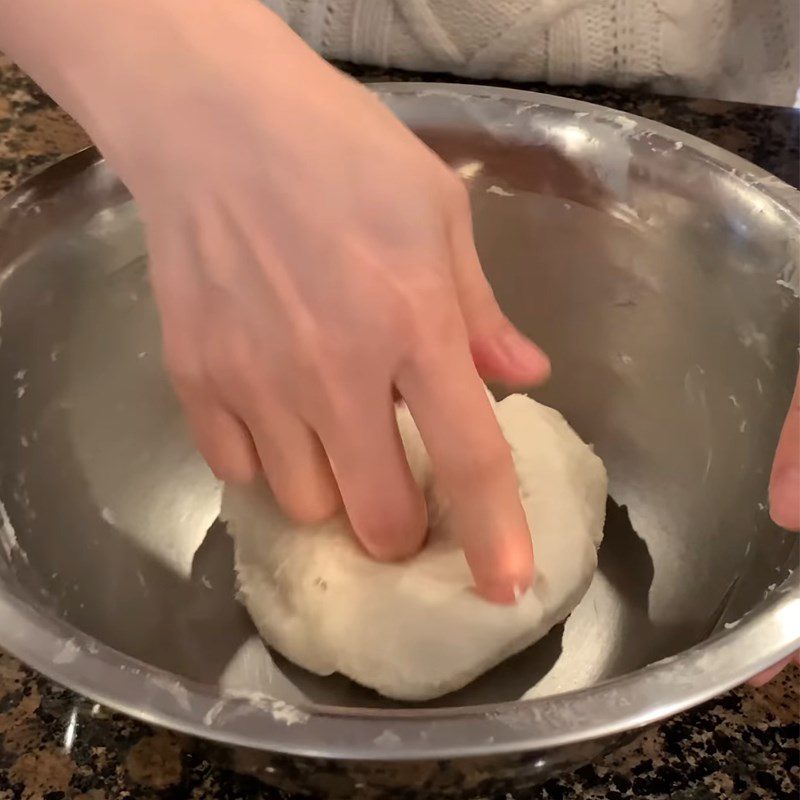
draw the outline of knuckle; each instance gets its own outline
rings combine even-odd
[[[258,362],[252,341],[246,333],[237,327],[226,330],[215,329],[206,339],[203,353],[204,369],[210,382],[226,395],[233,393],[250,393],[254,391],[261,376],[257,368]]]
[[[415,325],[409,331],[408,340],[410,344],[412,358],[416,366],[425,369],[439,369],[443,368],[453,352],[463,328],[463,323],[460,313],[453,303],[443,302],[429,309],[424,317],[418,318]]]
[[[478,489],[493,485],[503,482],[509,475],[513,475],[513,463],[509,447],[504,441],[499,440],[494,443],[483,447],[477,451],[467,460],[458,462],[450,467],[451,480],[456,485],[467,490]]]
[[[422,263],[418,269],[407,275],[400,281],[393,282],[384,302],[376,313],[376,322],[384,330],[396,336],[398,331],[404,332],[424,329],[439,320],[451,318],[456,304],[455,288],[444,265]]]
[[[333,363],[340,352],[339,341],[332,331],[327,331],[328,336],[314,324],[309,322],[308,324],[297,324],[292,336],[291,360],[304,374],[315,375],[325,372],[329,364]]]
[[[165,346],[163,359],[165,367],[175,391],[182,400],[201,391],[204,384],[203,370],[197,368],[195,359],[185,349],[172,346]]]
[[[421,498],[415,498],[414,502],[402,503],[394,502],[374,504],[362,509],[354,521],[354,531],[368,553],[376,560],[390,562],[403,560],[415,554],[423,544],[427,528],[427,517],[424,503]]]
[[[186,406],[194,441],[215,476],[222,481],[233,483],[247,483],[253,480],[258,473],[258,462],[248,438],[220,423],[225,413],[213,405],[200,404],[195,406]]]
[[[403,544],[403,528],[387,518],[381,519],[374,516],[370,516],[360,522],[356,533],[363,546],[372,557],[379,561],[390,562],[401,560],[411,554]]]
[[[293,522],[303,525],[315,525],[320,524],[332,518],[339,510],[338,498],[334,493],[323,488],[306,485],[301,487],[285,486],[282,490],[274,492],[283,511]]]
[[[321,374],[318,379],[316,385],[318,396],[316,403],[318,408],[324,409],[324,415],[329,421],[329,425],[334,428],[343,428],[348,427],[352,420],[357,418],[358,411],[356,397],[346,382],[344,373],[339,374],[331,371]]]
[[[335,331],[324,331],[309,328],[296,335],[292,358],[298,382],[294,394],[305,399],[315,410],[324,409],[324,416],[330,419],[337,425],[352,417],[355,410],[355,401],[352,390],[352,381],[364,368],[367,345],[350,335],[343,337]]]
[[[357,400],[351,384],[357,369],[357,359],[352,362],[342,362],[335,364],[326,364],[318,369],[309,383],[311,394],[308,400],[312,407],[311,416],[318,421],[320,428],[332,431],[349,429],[358,413]]]
[[[227,458],[223,456],[217,456],[213,460],[206,458],[209,466],[216,477],[221,481],[233,484],[246,484],[252,482],[256,477],[258,473],[257,465],[250,460],[243,459]]]

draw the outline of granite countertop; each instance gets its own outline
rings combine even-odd
[[[183,737],[138,723],[93,704],[56,685],[0,651],[0,800],[91,800],[177,798],[208,800],[263,797],[269,800],[286,800],[284,795],[253,780],[212,766]],[[620,800],[627,798],[686,800],[745,799],[796,800],[800,783],[798,670],[794,668],[762,690],[739,689],[670,720],[613,755],[538,788],[501,800]],[[537,88],[634,112],[700,136],[751,160],[797,187],[800,118],[795,110],[669,98],[596,89],[549,89]],[[85,133],[0,55],[0,194],[12,188],[33,171],[89,143]],[[357,75],[365,80],[408,79],[410,75],[358,68]]]

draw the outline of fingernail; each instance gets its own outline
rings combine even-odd
[[[512,584],[513,595],[515,604],[519,602],[522,597],[529,587],[519,583]]]
[[[769,492],[770,510],[770,515],[777,524],[788,529],[795,530],[800,528],[800,469],[793,466],[785,469],[775,475],[771,483]]]
[[[489,582],[482,582],[478,589],[479,593],[487,600],[494,603],[505,605],[516,605],[523,596],[529,589],[531,584],[530,580],[525,581],[518,579],[508,579],[504,580],[496,580]]]
[[[500,605],[515,605],[518,601],[517,596],[519,593],[517,588],[510,584],[494,583],[490,585],[484,584],[478,588],[478,593],[487,601]]]

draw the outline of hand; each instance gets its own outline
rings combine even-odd
[[[511,456],[484,392],[475,361],[487,375],[513,383],[536,383],[548,375],[548,359],[509,323],[496,304],[474,249],[468,198],[458,178],[371,95],[318,58],[274,16],[253,0],[149,0],[108,10],[102,0],[82,0],[102,34],[88,38],[56,0],[30,0],[49,25],[29,26],[28,37],[49,26],[59,31],[59,46],[78,40],[59,97],[78,116],[133,193],[146,226],[154,290],[161,316],[167,366],[201,452],[220,479],[242,483],[263,472],[284,510],[299,522],[314,523],[333,515],[342,502],[358,538],[374,557],[389,560],[410,556],[423,544],[426,528],[425,501],[412,478],[394,420],[393,391],[407,401],[428,448],[479,591],[490,600],[510,603],[532,580],[533,555]],[[39,71],[59,88],[45,57]],[[12,4],[10,14],[27,14]]]
[[[800,530],[800,375],[799,375],[793,398],[782,430],[771,473],[769,492],[770,513],[774,521],[779,525],[790,530],[796,531]],[[773,679],[790,663],[800,664],[800,651],[753,678],[750,682],[752,686],[761,686]]]
[[[800,531],[800,374],[789,410],[782,429],[771,473],[769,491],[769,502],[771,518],[780,526],[793,531]]]

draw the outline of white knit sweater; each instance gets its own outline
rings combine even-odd
[[[327,57],[375,65],[448,72],[480,79],[494,77],[521,80],[541,80],[553,83],[599,83],[618,86],[646,83],[658,91],[788,105],[795,103],[800,79],[800,16],[798,0],[262,0],[280,13],[310,45]]]

